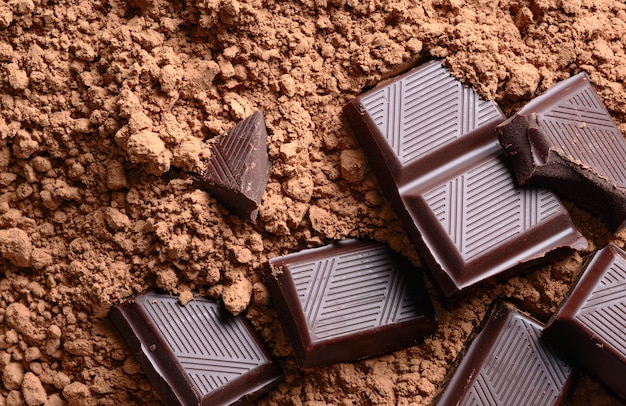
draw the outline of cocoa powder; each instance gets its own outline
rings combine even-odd
[[[419,265],[420,261],[378,185],[359,146],[341,116],[341,107],[362,91],[429,58],[442,58],[455,77],[498,102],[507,116],[561,79],[586,70],[622,133],[626,133],[626,4],[610,0],[395,1],[309,0],[298,2],[255,0],[166,1],[162,0],[84,1],[11,0],[0,3],[0,251],[3,272],[0,281],[0,405],[151,405],[159,402],[139,366],[106,317],[111,306],[156,285],[188,302],[195,295],[209,295],[222,301],[230,312],[244,314],[267,342],[285,370],[285,381],[257,403],[265,405],[409,405],[427,405],[440,389],[469,338],[495,298],[508,299],[545,322],[561,302],[590,254],[610,241],[626,245],[625,235],[611,236],[600,221],[568,203],[575,222],[592,244],[587,252],[573,253],[551,264],[491,280],[459,298],[445,300],[427,276],[440,319],[440,330],[421,345],[380,357],[303,372],[296,368],[264,284],[267,258],[349,237],[367,237],[387,243]],[[270,179],[256,224],[241,220],[194,183],[193,171],[200,171],[209,151],[204,141],[222,133],[258,109],[263,110],[269,135]],[[592,377],[582,373],[570,404],[622,404]]]

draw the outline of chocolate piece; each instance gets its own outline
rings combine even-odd
[[[271,259],[269,263],[272,272],[268,284],[276,310],[290,342],[296,359],[301,367],[306,368],[337,362],[354,360],[396,350],[414,345],[436,330],[437,320],[420,272],[407,261],[384,244],[360,240],[348,240]]]
[[[582,249],[587,246],[586,240],[575,228],[565,208],[552,192],[542,189],[518,187],[497,141],[495,126],[505,118],[495,103],[482,100],[470,89],[451,77],[440,61],[431,61],[353,100],[344,107],[344,112],[367,156],[380,184],[426,263],[446,295],[451,295],[478,282],[529,261],[541,259],[549,252],[562,247]]]
[[[554,352],[550,344],[541,339],[542,325],[537,321],[516,311],[503,302],[498,302],[492,310],[484,326],[472,342],[454,373],[434,404],[447,405],[558,405],[563,404],[572,385],[575,373],[570,363]]]
[[[621,397],[626,398],[626,253],[614,244],[610,244],[597,252],[559,309],[549,321],[544,331],[544,336],[592,372]]]
[[[109,314],[110,319],[119,330],[165,405],[226,405],[249,400],[269,390],[282,380],[282,371],[271,359],[266,349],[255,333],[241,317],[225,318],[217,304],[207,299],[197,298],[182,307],[174,297],[153,291],[149,291],[127,302],[114,307]]]
[[[582,206],[603,217],[610,229],[617,230],[626,219],[626,142],[590,82],[587,74],[582,73],[557,84],[529,103],[521,111],[497,127],[499,140],[512,164],[519,183],[547,187],[566,196]]]
[[[211,151],[212,155],[206,163],[206,169],[200,179],[200,185],[240,217],[254,221],[258,214],[258,207],[261,202],[269,178],[269,163],[267,151],[267,133],[262,112],[257,110],[253,115],[238,123],[226,133],[214,139]]]

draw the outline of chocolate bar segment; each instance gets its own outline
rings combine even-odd
[[[366,153],[380,184],[426,263],[444,292],[448,296],[504,271],[544,259],[546,255],[559,248],[584,249],[587,245],[586,240],[575,228],[565,208],[554,194],[548,190],[518,186],[498,143],[495,128],[505,117],[493,102],[483,101],[470,89],[451,77],[440,61],[431,61],[353,100],[344,107],[344,113]]]
[[[586,241],[574,227],[567,211],[554,194],[545,189],[518,187],[502,154],[492,154],[475,161],[473,166],[464,168],[458,167],[462,171],[449,171],[447,177],[432,185],[417,185],[403,191],[401,199],[415,227],[422,232],[421,239],[436,266],[430,266],[447,296],[524,263],[527,267],[534,262],[546,260],[546,254],[560,247],[586,248]]]
[[[544,336],[593,373],[620,396],[626,399],[626,253],[614,244],[610,244],[597,252],[559,309],[549,321],[544,332]]]
[[[384,244],[362,240],[347,240],[319,248],[311,249],[271,259],[269,263],[271,273],[268,284],[277,313],[292,347],[296,360],[301,367],[308,368],[338,362],[354,360],[384,353],[415,345],[434,332],[437,325],[437,319],[420,272],[405,259]]]
[[[626,142],[590,82],[586,73],[581,73],[555,85],[542,95],[534,99],[515,115],[497,127],[500,142],[512,164],[518,180],[522,184],[536,185],[551,188],[591,211],[603,217],[609,228],[616,231],[626,219]]]
[[[442,164],[441,156],[449,154],[457,158],[460,152],[456,141],[467,138],[470,145],[483,142],[485,137],[490,138],[493,127],[505,118],[495,103],[483,100],[470,88],[464,86],[450,75],[441,62],[433,60],[353,100],[344,107],[344,113],[359,140],[370,154],[382,158],[378,160],[370,159],[371,165],[387,179],[400,186],[426,174]]]
[[[240,122],[224,134],[212,140],[211,156],[206,163],[206,169],[200,178],[200,186],[212,194],[232,211],[243,218],[254,221],[258,214],[258,207],[261,202],[269,177],[269,161],[267,151],[267,133],[262,112],[257,110],[253,115]]]
[[[554,351],[550,344],[541,339],[542,325],[537,321],[513,309],[505,303],[498,302],[491,311],[482,329],[473,340],[450,379],[434,404],[463,406],[468,405],[559,405],[563,404],[573,384],[575,373],[571,364]]]
[[[264,345],[241,317],[226,317],[218,305],[208,299],[197,298],[182,307],[174,297],[154,291],[149,291],[111,309],[109,317],[129,346],[164,404],[171,405],[228,405],[253,399],[269,390],[282,380],[282,372],[270,357]]]

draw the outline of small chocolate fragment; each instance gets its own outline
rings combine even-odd
[[[505,117],[493,102],[481,100],[474,92],[452,77],[439,61],[431,61],[353,100],[344,107],[344,112],[367,156],[380,184],[421,255],[445,294],[449,296],[492,276],[534,260],[544,260],[546,254],[560,248],[584,249],[587,245],[586,240],[575,228],[565,208],[554,194],[548,190],[518,186],[498,143],[495,128]]]
[[[518,405],[522,406],[533,405],[549,406],[563,404],[576,376],[571,364],[554,351],[550,344],[541,339],[542,326],[538,321],[516,311],[503,302],[497,302],[482,329],[472,342],[457,368],[434,404],[463,406],[468,405]]]
[[[226,317],[216,303],[204,298],[197,298],[184,306],[180,305],[175,297],[153,291],[149,291],[115,307],[108,316],[120,332],[165,405],[227,405],[252,399],[266,392],[282,380],[282,372],[270,357],[264,345],[241,317]]]
[[[262,112],[257,110],[253,115],[238,123],[226,133],[212,140],[211,156],[206,164],[206,169],[200,178],[200,185],[240,217],[254,221],[258,214],[258,207],[261,202],[268,180],[270,166],[267,151],[267,133]]]
[[[393,351],[415,345],[436,330],[437,319],[420,272],[405,259],[384,244],[362,240],[347,240],[319,248],[311,249],[271,259],[269,263],[271,271],[269,286],[273,302],[297,361],[302,368],[309,368],[337,362],[354,360]]]
[[[610,244],[597,252],[582,274],[580,278],[558,310],[549,321],[544,331],[544,336],[593,373],[620,396],[626,399],[626,253],[614,244]]]
[[[617,230],[626,219],[626,142],[590,82],[586,73],[581,73],[555,85],[542,95],[534,99],[515,115],[498,126],[497,131],[500,142],[512,164],[519,183],[551,188],[591,211],[603,217],[609,228]]]

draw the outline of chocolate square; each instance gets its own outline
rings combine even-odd
[[[282,371],[271,358],[263,343],[243,318],[225,315],[219,305],[206,298],[197,298],[184,306],[180,305],[175,297],[154,291],[149,291],[111,309],[109,317],[131,349],[164,404],[171,405],[229,405],[235,402],[253,399],[269,390],[282,380]]]
[[[337,362],[354,360],[384,353],[415,345],[434,332],[437,325],[437,319],[420,272],[405,259],[384,244],[363,240],[347,240],[323,247],[310,249],[269,260],[271,275],[268,283],[275,307],[293,349],[295,358],[301,367],[308,368]]]

